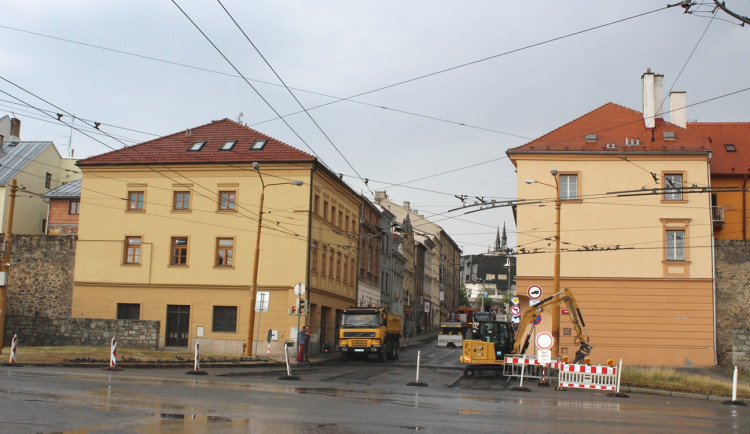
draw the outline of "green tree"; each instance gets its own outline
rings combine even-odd
[[[468,291],[463,283],[461,286],[459,293],[459,306],[470,306],[470,301]]]

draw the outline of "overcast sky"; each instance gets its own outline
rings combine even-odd
[[[225,118],[240,119],[253,128],[317,156],[335,172],[372,199],[370,192],[385,189],[394,203],[406,202],[446,230],[467,255],[486,252],[505,223],[512,247],[515,242],[515,227],[510,207],[467,214],[446,211],[462,205],[455,195],[500,200],[516,199],[516,179],[505,150],[524,144],[610,101],[641,112],[641,75],[647,68],[664,75],[665,95],[670,89],[688,92],[688,120],[750,122],[750,29],[719,10],[711,20],[711,7],[693,7],[696,13],[684,15],[682,7],[666,8],[666,0],[553,1],[303,1],[175,0],[184,13],[172,1],[130,0],[0,1],[0,116],[13,113],[22,120],[22,140],[52,140],[65,156],[72,129],[34,109],[67,113],[102,124],[101,129],[121,139],[97,135],[80,121],[74,122],[102,143],[73,130],[71,145],[80,159]],[[286,117],[287,126],[273,111],[286,115],[301,109],[278,79],[274,70],[309,112]],[[742,15],[750,15],[750,5],[733,0],[726,3]]]

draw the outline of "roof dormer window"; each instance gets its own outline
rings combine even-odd
[[[729,152],[737,152],[737,150],[734,144],[725,144],[724,146],[726,151]]]
[[[586,134],[585,137],[585,141],[589,143],[595,143],[597,140],[597,135],[595,134]]]
[[[672,141],[677,139],[676,138],[675,132],[663,132],[663,133],[664,140],[668,140]]]
[[[234,147],[237,142],[237,140],[234,140],[230,141],[226,141],[223,143],[219,149],[221,151],[226,151],[230,150]]]
[[[192,144],[188,150],[189,151],[200,151],[202,148],[206,143],[206,141],[197,141]]]
[[[268,140],[256,140],[253,144],[250,149],[253,150],[259,150],[263,148],[266,145],[267,141]]]

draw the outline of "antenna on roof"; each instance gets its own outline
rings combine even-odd
[[[74,125],[75,119],[75,115],[73,115],[72,118],[70,129],[69,142],[68,140],[67,151],[68,155],[72,158],[72,138]]]
[[[242,112],[240,112],[237,119],[237,123],[242,124],[242,118],[244,117],[244,113]]]

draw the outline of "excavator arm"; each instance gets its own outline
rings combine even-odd
[[[557,293],[543,299],[537,304],[525,312],[521,318],[517,332],[513,350],[513,354],[524,354],[528,348],[531,336],[531,332],[529,329],[531,322],[541,313],[548,309],[564,303],[567,307],[576,332],[574,339],[574,343],[580,347],[576,352],[574,363],[583,363],[585,359],[590,353],[592,348],[589,342],[590,338],[586,332],[585,327],[585,323],[575,298],[570,290],[567,288]]]

